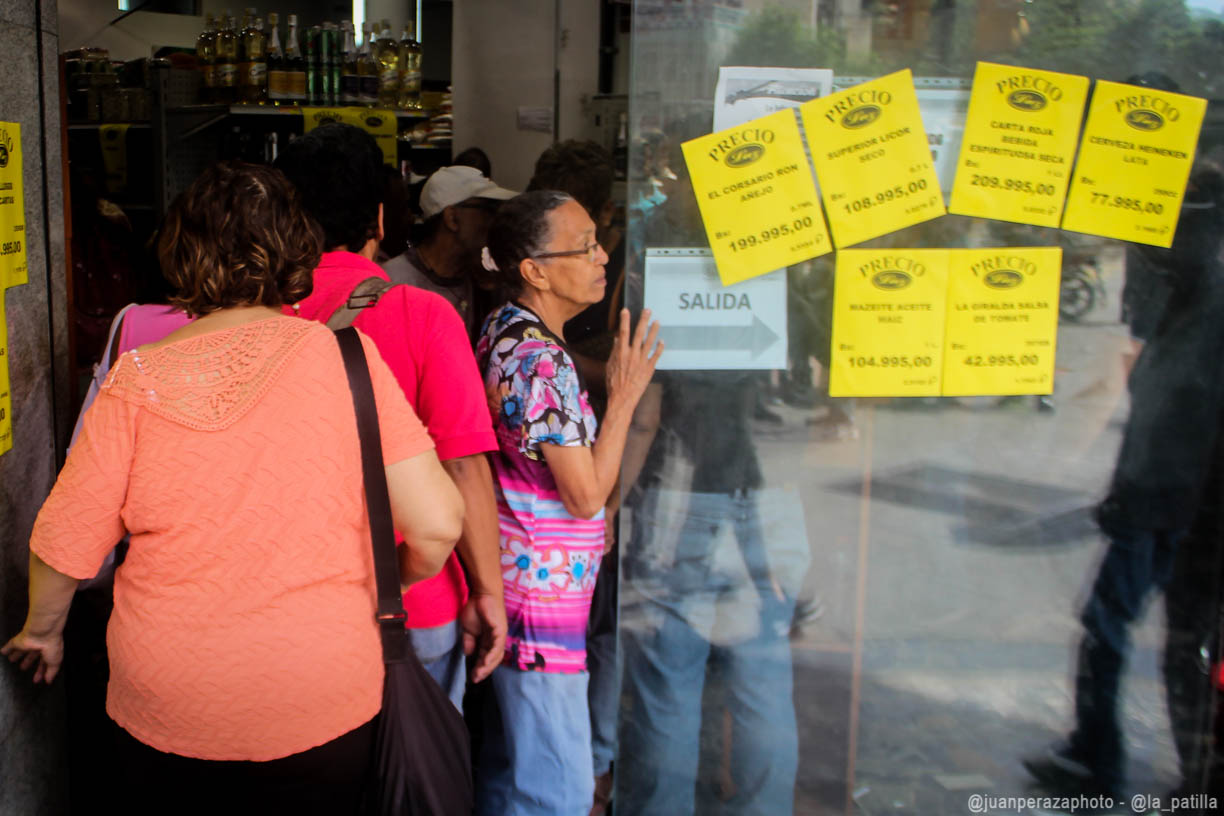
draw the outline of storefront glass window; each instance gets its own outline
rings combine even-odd
[[[1174,804],[1218,813],[1217,701],[1221,555],[1219,434],[1224,408],[1224,264],[1224,112],[1224,6],[1206,1],[997,0],[738,2],[639,0],[633,4],[626,304],[654,309],[668,342],[664,365],[640,406],[626,453],[619,547],[619,688],[605,692],[619,723],[595,740],[615,756],[616,810],[627,814],[948,813],[1087,812],[1108,802],[1121,814]],[[686,163],[683,143],[830,95],[908,69],[936,182],[859,167],[847,198],[812,206],[763,189],[783,182],[762,177],[712,187]],[[1074,118],[1066,156],[1045,159],[1048,133],[1024,130],[1023,92],[973,136],[969,105],[980,63],[1072,76],[1057,94],[1081,93],[1081,112],[1125,83],[1132,130],[1111,136]],[[940,278],[937,312],[910,349],[873,345],[892,328],[856,318],[839,255],[868,249],[887,259],[875,272],[906,272],[898,256]],[[1021,262],[957,273],[964,251],[1013,249],[1055,277],[1045,303],[950,297],[954,278],[1003,270],[1030,280]],[[803,220],[824,211],[875,236],[846,242],[850,227],[832,223],[834,251],[795,259],[769,275],[733,254],[816,227]],[[978,213],[909,219],[889,208],[895,195],[943,209],[964,184]],[[846,186],[820,163],[839,149],[798,112],[824,194]],[[1107,190],[1067,189],[1079,141],[1082,176],[1094,134]],[[1170,128],[1193,108],[1206,112],[1185,149],[1157,136],[1147,110]],[[734,197],[744,234],[712,225],[697,201]],[[985,327],[969,349],[947,341],[961,307]],[[958,161],[970,147],[984,154],[981,184],[958,177]],[[915,377],[851,376],[894,367],[928,370],[934,384],[922,394]],[[1181,161],[1160,185],[1138,181],[1145,162]],[[882,293],[918,278],[873,277]],[[998,370],[1048,367],[1049,380]],[[1020,78],[1011,91],[1056,92]],[[856,160],[875,149],[846,141]],[[743,135],[768,155],[771,141]],[[858,342],[874,351],[838,355]],[[953,387],[956,365],[969,384]]]

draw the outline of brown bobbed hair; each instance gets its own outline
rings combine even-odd
[[[299,301],[311,292],[313,271],[321,258],[322,240],[319,228],[300,206],[295,188],[278,169],[233,161],[220,163],[203,172],[171,206],[163,224],[157,253],[164,276],[178,292],[169,300],[191,315],[199,316],[230,307],[253,306],[277,307]]]

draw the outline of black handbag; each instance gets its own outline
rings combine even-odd
[[[386,675],[371,775],[361,813],[371,816],[468,816],[475,808],[469,737],[462,717],[417,657],[405,626],[406,616],[401,597],[395,539],[385,474],[377,412],[369,371],[361,340],[353,327],[336,331],[353,399],[362,453],[363,478],[370,523],[378,601],[377,611]]]

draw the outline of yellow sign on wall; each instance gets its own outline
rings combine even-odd
[[[849,246],[946,214],[910,71],[906,69],[804,104],[799,107],[836,246]]]
[[[1098,81],[1095,86],[1062,225],[1064,229],[1164,247],[1171,246],[1206,107],[1204,99],[1119,83]]]
[[[1067,191],[1089,83],[1087,77],[981,62],[977,64],[957,170],[948,210],[953,213],[1057,228]]]
[[[793,110],[788,109],[683,143],[682,148],[711,249],[722,283],[728,285],[764,274],[829,252],[831,245]]]
[[[1061,249],[1057,247],[949,250],[947,313],[942,394],[951,396],[1050,394],[1053,389],[1061,268]]]
[[[23,169],[20,124],[11,122],[0,122],[0,289],[27,283],[27,263],[24,202],[22,175]]]
[[[335,122],[347,124],[363,129],[374,137],[383,154],[384,163],[393,167],[398,167],[397,122],[394,111],[382,109],[371,109],[360,107],[302,107],[301,112],[303,119],[303,132],[307,133],[321,125]]]
[[[834,397],[865,396],[938,396],[941,392],[948,250],[844,250],[837,253],[829,394]]]

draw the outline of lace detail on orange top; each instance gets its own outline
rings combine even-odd
[[[197,430],[214,431],[229,427],[259,401],[298,348],[312,333],[325,328],[315,322],[293,317],[275,317],[201,335],[145,351],[131,350],[121,355],[101,390],[140,406],[164,418]]]

